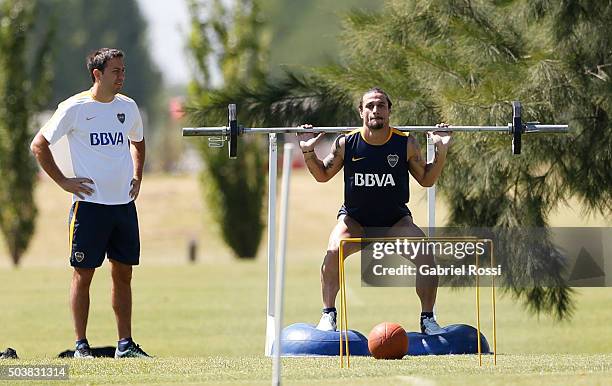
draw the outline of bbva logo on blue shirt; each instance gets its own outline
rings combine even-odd
[[[102,132],[100,133],[90,133],[90,144],[93,146],[119,145],[124,145],[124,137],[122,132]]]

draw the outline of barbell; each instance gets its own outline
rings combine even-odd
[[[182,136],[209,136],[209,147],[222,147],[228,142],[229,158],[234,159],[238,156],[238,137],[245,134],[276,133],[336,133],[347,132],[357,129],[357,127],[313,127],[309,128],[291,127],[242,127],[237,124],[236,104],[228,104],[228,126],[210,127],[182,128]],[[423,132],[434,131],[479,132],[498,132],[512,135],[512,148],[513,154],[521,154],[522,134],[543,133],[566,133],[570,131],[568,125],[542,124],[538,122],[522,122],[521,115],[522,107],[520,101],[512,101],[512,122],[504,126],[450,126],[441,128],[434,126],[392,126],[401,131]]]

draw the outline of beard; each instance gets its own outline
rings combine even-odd
[[[380,119],[375,119],[377,120],[371,119],[373,120],[369,120],[366,125],[369,129],[374,130],[379,130],[383,128],[384,126],[384,120]]]

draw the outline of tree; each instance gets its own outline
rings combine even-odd
[[[212,105],[209,98],[213,85],[208,64],[211,59],[221,71],[223,82],[222,89],[230,90],[240,84],[256,87],[263,82],[266,47],[258,0],[239,0],[228,7],[218,0],[189,3],[191,13],[192,29],[189,48],[200,73],[190,86],[190,96],[197,112],[193,116],[194,124],[227,125],[227,106]],[[262,171],[265,167],[263,143],[258,137],[241,143],[242,158],[228,163],[226,153],[208,149],[207,143],[201,143],[199,148],[206,167],[200,179],[213,217],[220,226],[223,239],[239,258],[253,258],[260,243],[264,225],[262,217],[266,179]],[[244,119],[246,111],[239,111],[239,119]],[[208,16],[203,15],[206,8]]]
[[[274,115],[285,124],[308,121],[341,124],[350,120],[347,116],[364,90],[376,85],[383,87],[395,98],[393,116],[395,123],[428,125],[442,121],[476,125],[493,124],[504,125],[508,122],[511,100],[523,101],[525,119],[546,122],[568,122],[574,131],[570,136],[529,136],[520,158],[510,155],[508,138],[483,134],[456,134],[447,165],[439,185],[450,207],[449,225],[462,226],[495,227],[502,237],[510,237],[516,227],[546,227],[550,211],[571,197],[578,197],[588,212],[597,212],[609,216],[612,210],[612,137],[610,118],[612,111],[612,84],[609,73],[612,65],[612,3],[593,0],[572,0],[561,2],[512,0],[492,2],[481,0],[390,0],[381,11],[353,11],[345,18],[343,63],[315,69],[304,75],[289,74],[283,82],[268,83],[255,89],[246,85],[209,96],[210,102],[220,106],[239,99],[252,116]],[[503,283],[507,290],[524,301],[535,312],[549,312],[561,319],[570,316],[573,308],[570,288],[564,278],[565,263],[545,231],[538,241],[541,260],[536,260],[528,242],[505,252],[509,269]],[[517,274],[530,278],[532,286],[516,285]]]
[[[152,117],[158,109],[158,96],[161,88],[162,78],[152,59],[146,36],[147,25],[135,0],[106,0],[93,2],[80,0],[37,0],[40,9],[35,22],[37,36],[44,36],[44,26],[55,25],[57,32],[52,51],[54,56],[53,67],[54,78],[52,85],[52,95],[45,107],[54,110],[60,102],[79,91],[90,88],[92,83],[85,64],[85,57],[92,51],[101,47],[114,47],[124,50],[128,81],[123,92],[134,98]]]
[[[39,42],[38,46],[33,43],[32,34],[33,22],[36,11],[35,5],[31,2],[23,0],[6,0],[0,3],[0,98],[3,102],[0,106],[0,176],[0,229],[4,236],[13,264],[17,265],[28,245],[34,230],[37,211],[34,201],[33,192],[36,176],[38,170],[31,156],[27,145],[30,140],[31,118],[34,112],[44,103],[50,77],[48,51],[53,33],[47,30],[46,38]],[[28,51],[33,53],[28,61]]]

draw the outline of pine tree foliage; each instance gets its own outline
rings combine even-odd
[[[43,41],[33,42],[31,33],[37,8],[32,2],[20,0],[5,0],[0,3],[0,101],[0,176],[0,227],[14,265],[18,265],[21,257],[25,251],[34,232],[37,211],[33,195],[34,186],[38,169],[27,146],[31,138],[31,119],[33,114],[45,102],[50,78],[48,53],[53,33],[47,33]],[[27,60],[31,53],[31,60]]]
[[[359,120],[354,111],[347,111],[346,106],[354,104],[349,90],[342,90],[318,77],[312,76],[301,76],[296,74],[288,73],[285,79],[277,83],[263,83],[256,88],[249,87],[242,84],[208,92],[205,106],[199,105],[192,111],[192,117],[197,120],[206,122],[210,121],[210,115],[216,113],[215,118],[221,124],[227,124],[226,112],[228,103],[238,102],[239,122],[246,126],[261,126],[265,127],[284,126],[295,126],[307,122],[317,125],[322,125],[330,122],[326,117],[333,116],[339,124],[353,125],[357,124]]]
[[[585,216],[594,213],[610,216],[612,209],[612,137],[610,118],[612,106],[612,2],[592,0],[498,0],[388,0],[380,12],[353,10],[345,19],[342,62],[337,65],[314,69],[300,76],[289,72],[286,81],[252,88],[245,84],[210,97],[219,107],[233,101],[241,101],[240,107],[248,112],[248,117],[268,117],[271,122],[288,125],[304,122],[332,125],[354,122],[355,102],[365,90],[376,85],[388,91],[394,101],[392,123],[399,125],[430,125],[441,121],[465,125],[506,125],[512,118],[511,101],[520,100],[523,105],[523,120],[569,124],[572,131],[569,135],[528,135],[523,137],[523,150],[520,156],[511,155],[511,139],[508,135],[456,133],[446,166],[438,185],[450,207],[449,226],[496,227],[501,237],[514,240],[514,230],[548,226],[550,212],[574,196],[581,202]],[[564,279],[565,259],[554,247],[548,233],[542,233],[535,250],[533,240],[520,243],[507,242],[507,251],[500,251],[507,259],[508,271],[501,284],[533,311],[550,313],[562,320],[572,313],[572,291]],[[518,285],[530,279],[533,286]]]

